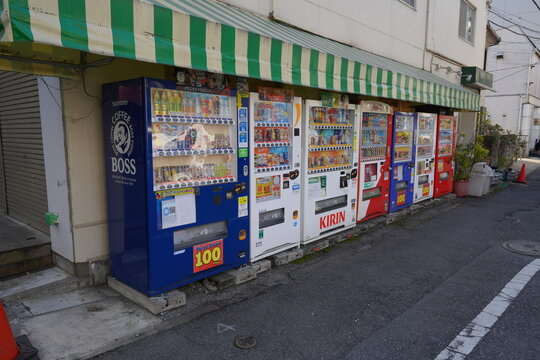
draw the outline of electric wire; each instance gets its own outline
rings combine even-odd
[[[503,20],[518,26],[524,29],[526,29],[530,31],[535,32],[540,34],[540,30],[533,29],[529,27],[525,26],[507,18],[497,13],[490,9],[489,12],[495,15]]]
[[[504,68],[491,70],[489,70],[489,72],[493,73],[492,72],[508,70],[520,68],[529,66],[529,64],[523,64],[525,65],[521,65]],[[539,63],[536,63],[531,66],[533,66]]]
[[[534,4],[538,9],[540,12],[540,7],[538,3],[537,4],[536,0],[532,0],[532,1]]]
[[[522,17],[517,14],[513,14],[509,12],[499,8],[492,6],[488,7],[491,9],[493,9],[507,16],[513,17],[525,22],[529,23],[533,25],[538,26],[538,22],[531,21],[526,19]],[[526,12],[527,14],[532,13],[537,13],[536,9],[534,12]]]
[[[523,71],[528,70],[528,68],[524,68],[512,73],[497,79],[493,80],[493,84],[494,83],[503,79],[505,79],[509,77],[517,74]]]
[[[501,25],[491,20],[488,20],[488,22],[493,24],[501,28],[518,35],[526,37],[531,39],[540,40],[540,37],[536,37],[515,31],[506,26]]]

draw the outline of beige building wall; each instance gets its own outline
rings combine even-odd
[[[66,147],[67,149],[68,177],[70,193],[71,216],[74,250],[73,258],[68,260],[77,263],[81,263],[108,256],[108,241],[103,134],[102,124],[101,84],[145,76],[163,79],[171,77],[166,72],[167,67],[159,65],[121,59],[116,59],[111,64],[87,69],[84,74],[84,80],[62,80]]]

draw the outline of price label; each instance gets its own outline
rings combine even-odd
[[[397,205],[399,206],[405,204],[406,196],[406,192],[401,192],[403,193],[398,193],[397,198]]]
[[[223,239],[219,239],[214,241],[202,244],[197,245],[193,247],[193,272],[195,273],[209,269],[223,264]]]

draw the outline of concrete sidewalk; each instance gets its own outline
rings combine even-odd
[[[526,171],[527,175],[531,173],[538,168],[540,168],[540,158],[520,158],[513,164],[512,169],[519,172],[523,164],[527,165],[526,166]]]
[[[39,349],[39,355],[42,360],[57,359],[87,359],[119,347],[146,336],[172,328],[201,316],[247,299],[253,298],[291,280],[290,270],[290,266],[274,268],[258,278],[254,281],[220,290],[207,281],[193,283],[181,289],[187,295],[187,305],[161,314],[155,315],[141,308],[105,285],[92,286],[90,279],[76,279],[59,269],[55,268],[0,282],[0,297],[4,301],[15,335],[27,335],[35,347]],[[453,197],[422,202],[406,210],[407,217],[400,217],[395,213],[375,219],[370,223],[362,223],[354,230],[359,232],[371,231],[366,235],[349,238],[347,244],[355,243],[356,251],[368,250],[373,243],[382,239],[389,228],[383,226],[398,220],[405,220],[404,226],[415,226],[431,218],[447,212],[459,205]],[[299,265],[311,257],[324,256],[325,249],[298,261]],[[336,242],[345,240],[336,236],[334,247],[346,246]]]

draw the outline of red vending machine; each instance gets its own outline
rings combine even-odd
[[[437,131],[436,156],[434,196],[436,198],[452,192],[453,188],[453,183],[454,165],[453,160],[456,137],[456,129],[457,121],[456,117],[452,116],[439,115]]]
[[[391,163],[390,154],[392,131],[392,120],[393,108],[387,104],[375,101],[361,101],[360,108],[361,112],[358,133],[360,137],[359,142],[360,175],[358,185],[357,223],[380,215],[388,213],[390,181],[389,176],[389,168]]]

